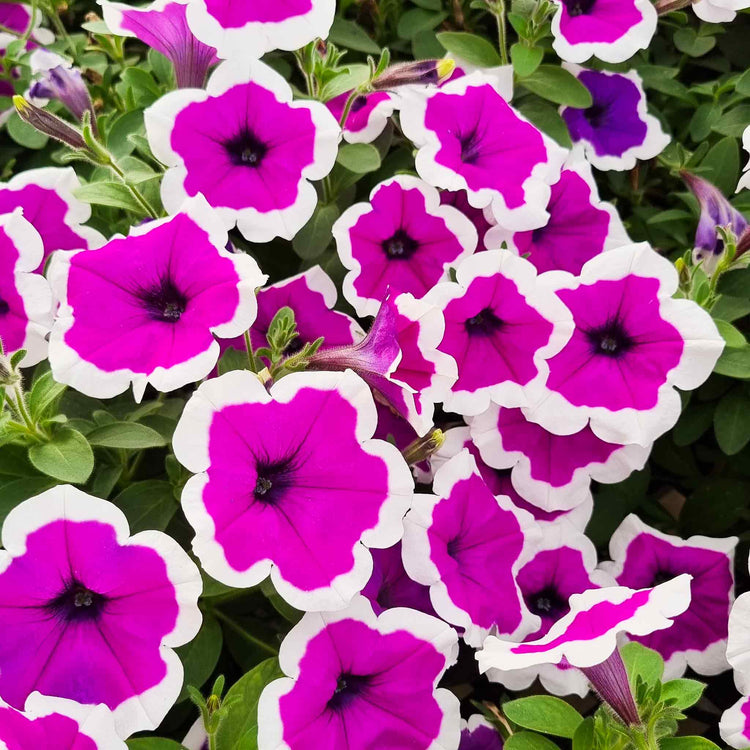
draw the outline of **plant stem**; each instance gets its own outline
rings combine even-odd
[[[339,124],[343,131],[343,129],[355,99],[360,93],[359,89],[355,88],[350,94],[346,102],[339,121]]]
[[[56,32],[64,39],[74,61],[77,59],[77,55],[75,46],[62,21],[59,16],[57,10],[52,3],[45,3],[43,9],[54,27]],[[35,7],[35,3],[34,1],[33,7]]]
[[[110,157],[109,167],[119,178],[134,198],[144,210],[147,218],[155,219],[159,217],[159,213],[149,202],[136,186],[131,184],[128,180],[124,172],[119,166],[114,159]]]
[[[251,370],[255,373],[259,372],[258,364],[255,358],[251,342],[250,332],[249,330],[244,332],[244,340],[249,362]]]
[[[496,0],[491,7],[491,11],[495,17],[498,30],[498,43],[501,60],[503,65],[509,64],[509,59],[507,47],[506,12],[505,0]]]
[[[40,430],[33,420],[25,402],[24,394],[18,386],[15,386],[6,396],[8,402],[11,408],[22,421],[29,435],[38,440],[45,441],[49,438],[45,433]]]

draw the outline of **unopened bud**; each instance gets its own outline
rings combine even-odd
[[[63,120],[41,108],[37,107],[29,102],[22,95],[15,95],[12,100],[17,112],[23,121],[35,128],[36,130],[61,142],[76,150],[88,150],[81,132],[71,126]]]
[[[412,466],[426,460],[433,454],[441,448],[445,441],[445,435],[441,429],[437,428],[433,428],[427,435],[414,441],[401,452],[407,463]]]
[[[425,60],[398,64],[390,66],[380,75],[370,83],[373,90],[386,90],[406,85],[423,84],[436,84],[440,83],[449,77],[455,68],[455,62],[451,59],[446,58],[437,60]]]

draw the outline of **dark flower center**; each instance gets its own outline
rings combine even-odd
[[[607,108],[603,105],[594,103],[592,106],[584,110],[583,115],[592,127],[600,127],[602,126],[607,113]]]
[[[550,586],[526,598],[527,605],[532,613],[544,618],[548,618],[557,619],[568,612],[568,605],[554,587]]]
[[[461,149],[461,161],[466,164],[474,164],[479,158],[481,154],[481,138],[475,130],[459,137]]]
[[[383,250],[389,258],[406,260],[410,258],[419,247],[418,243],[407,234],[403,229],[398,229],[390,238],[383,241],[382,246]]]
[[[596,0],[563,0],[570,16],[574,17],[589,13],[593,10]]]
[[[280,461],[258,461],[256,465],[256,483],[253,493],[255,499],[263,504],[276,505],[283,497],[285,492],[293,483],[292,469],[288,460]]]
[[[249,130],[246,130],[225,143],[224,146],[232,161],[235,165],[255,168],[259,167],[268,151],[268,146],[259,139]]]
[[[57,617],[68,622],[77,622],[97,619],[108,601],[107,597],[89,589],[77,580],[71,580],[65,587],[62,592],[47,604],[46,608]]]
[[[10,311],[10,307],[8,302],[0,297],[0,315],[4,315],[8,313]]]
[[[628,335],[619,321],[614,320],[598,328],[587,331],[586,334],[589,339],[594,353],[613,358],[618,358],[622,356],[632,349],[635,343]]]
[[[460,539],[457,537],[448,541],[446,548],[446,552],[449,557],[456,559],[460,551]]]
[[[354,99],[350,108],[350,112],[356,112],[360,110],[366,106],[368,101],[367,97],[363,95],[359,95]]]
[[[663,569],[658,569],[654,575],[650,587],[654,587],[661,584],[671,580],[677,575],[671,571]]]
[[[169,277],[165,277],[154,287],[141,291],[140,296],[150,317],[155,320],[171,323],[175,323],[179,321],[187,306],[188,300]]]
[[[488,306],[472,317],[466,320],[464,324],[469,335],[473,335],[488,336],[501,328],[503,323]]]
[[[334,693],[328,703],[329,708],[336,710],[343,709],[364,691],[370,683],[371,677],[368,675],[356,675],[348,673],[342,673],[337,680],[337,685]]]

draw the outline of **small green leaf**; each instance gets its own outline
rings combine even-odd
[[[695,142],[699,143],[708,137],[713,127],[720,119],[722,115],[722,110],[720,106],[712,102],[707,102],[700,105],[695,111],[691,119],[689,128],[691,137]]]
[[[533,74],[523,79],[522,84],[525,88],[543,98],[558,104],[584,109],[592,106],[592,96],[586,87],[572,74],[563,68],[553,65],[541,65]]]
[[[543,132],[553,138],[557,143],[566,148],[572,148],[572,141],[566,124],[555,107],[543,101],[533,99],[524,102],[520,107],[521,113],[533,124]]]
[[[716,46],[716,38],[712,36],[698,36],[694,29],[686,27],[677,30],[674,34],[673,39],[674,43],[678,50],[691,57],[701,57],[711,51]]]
[[[371,54],[379,54],[381,50],[379,46],[367,33],[364,29],[353,21],[347,20],[340,17],[336,17],[331,28],[329,35],[329,40],[339,46],[358,51]]]
[[[732,137],[725,137],[711,148],[701,163],[700,168],[701,175],[713,183],[726,195],[731,195],[735,190],[739,175],[740,162],[739,147],[736,139]]]
[[[559,750],[558,745],[542,735],[532,732],[520,732],[512,734],[505,742],[503,746],[504,750]]]
[[[718,361],[714,369],[716,373],[737,379],[746,380],[750,379],[750,345],[747,345],[738,349],[730,348],[725,349]]]
[[[202,626],[196,637],[187,644],[175,649],[182,662],[184,669],[183,689],[178,698],[178,703],[188,698],[187,685],[200,689],[211,675],[218,661],[223,646],[223,636],[221,627],[214,616],[205,613]]]
[[[56,431],[49,442],[31,446],[28,452],[29,459],[36,469],[45,474],[61,481],[82,484],[88,479],[94,467],[94,457],[93,452],[86,438],[78,431],[66,427]]]
[[[295,254],[304,260],[311,260],[320,256],[326,249],[332,241],[331,228],[340,215],[338,207],[334,204],[318,204],[311,218],[307,223],[294,237],[292,244]]]
[[[714,320],[716,326],[726,343],[727,347],[738,348],[745,346],[747,342],[744,335],[735,327],[731,324],[722,320]]]
[[[582,722],[578,727],[573,737],[572,746],[572,750],[593,750],[594,746],[595,726],[593,717],[589,717]]]
[[[419,8],[413,8],[402,14],[398,22],[397,31],[398,36],[402,39],[412,40],[418,34],[423,31],[434,29],[447,18],[448,14],[444,12],[432,12]]]
[[[442,32],[437,34],[437,38],[440,43],[447,51],[470,64],[482,67],[495,67],[502,64],[502,59],[493,45],[483,37],[464,32]]]
[[[584,719],[570,704],[560,699],[550,696],[539,695],[514,700],[503,704],[503,711],[510,720],[522,727],[566,738],[572,738],[577,728]]]
[[[7,122],[6,127],[7,132],[11,139],[21,146],[34,150],[44,149],[50,138],[22,120],[16,112],[13,112]]]
[[[724,396],[719,402],[714,413],[714,430],[719,447],[727,455],[734,455],[740,452],[750,441],[750,421],[747,417],[750,409],[750,399],[744,392],[742,388],[735,388]]]
[[[173,494],[171,483],[160,480],[146,480],[131,484],[113,499],[113,503],[122,510],[128,521],[132,533],[150,529],[160,531],[164,530],[177,510],[178,506]]]
[[[635,642],[631,642],[624,645],[620,650],[622,658],[627,670],[631,685],[635,685],[636,678],[640,677],[644,682],[650,685],[661,680],[664,670],[664,662],[662,657],[655,651]]]
[[[742,268],[744,269],[733,270],[721,275],[717,287],[719,293],[731,296],[746,297],[750,296],[750,268]]]
[[[670,701],[671,705],[678,709],[683,710],[688,708],[698,702],[706,687],[704,683],[691,679],[683,678],[669,681],[663,684],[660,699],[663,701]]]
[[[533,46],[531,47],[519,42],[512,45],[510,52],[514,70],[516,74],[521,78],[525,78],[535,72],[541,63],[544,56],[544,52],[542,48]]]
[[[67,388],[64,384],[59,383],[54,380],[51,371],[47,371],[35,380],[28,396],[28,404],[31,415],[34,420],[38,422],[50,415],[54,409]]]
[[[350,171],[359,174],[364,174],[372,172],[378,169],[381,164],[381,159],[377,148],[370,144],[360,143],[356,144],[346,144],[340,148],[337,158],[338,163]]]
[[[726,136],[737,138],[741,137],[744,131],[750,122],[750,105],[742,105],[724,112],[721,118],[719,118],[713,128],[714,131]]]
[[[87,203],[124,209],[137,214],[142,214],[144,210],[124,184],[110,181],[100,181],[84,185],[74,190],[75,197]]]
[[[96,446],[134,450],[165,446],[167,442],[161,434],[155,430],[142,424],[131,422],[114,422],[96,428],[87,435],[90,444]]]

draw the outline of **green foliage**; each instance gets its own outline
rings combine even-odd
[[[523,728],[541,731],[561,737],[572,738],[583,718],[571,705],[558,698],[540,695],[517,699],[503,704],[503,711],[509,719]]]

